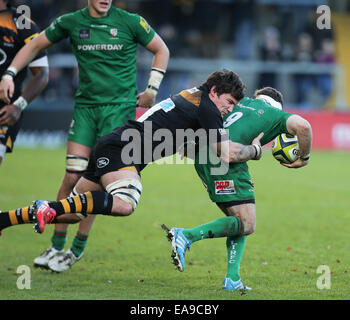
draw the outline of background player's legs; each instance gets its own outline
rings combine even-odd
[[[82,170],[85,170],[85,168],[77,166],[71,166],[67,164],[68,167],[66,171],[62,182],[57,195],[57,200],[63,199],[69,196],[83,173]],[[52,238],[52,245],[58,250],[62,250],[66,241],[66,237],[68,226],[67,224],[55,224],[54,234]],[[88,159],[91,151],[91,148],[81,144],[72,141],[68,141],[67,146],[67,156],[70,155],[75,156],[79,158],[83,158]],[[79,227],[78,232],[85,234],[85,235],[89,233],[94,221],[94,217],[85,219],[79,223]]]
[[[85,170],[84,166],[79,168],[79,165],[75,165],[71,166],[68,162],[67,164],[67,169],[57,195],[57,200],[63,199],[69,196],[80,178]],[[91,148],[81,144],[72,141],[68,141],[67,146],[67,156],[70,155],[75,156],[79,158],[83,158],[88,159],[91,151]],[[68,226],[67,224],[56,224],[55,227],[54,234],[52,238],[52,245],[57,249],[63,249],[64,245],[66,241],[66,237]],[[84,219],[79,225],[79,232],[84,234],[88,234],[91,228],[95,218],[91,218],[88,220]],[[87,167],[87,161],[86,164]]]
[[[86,168],[88,159],[91,151],[90,147],[72,141],[68,141],[67,146],[67,156],[66,171],[57,195],[57,200],[64,199],[69,196]],[[62,253],[67,239],[68,224],[60,224],[55,224],[54,232],[51,238],[51,246],[38,257],[34,259],[34,265],[40,267],[47,268],[48,266],[49,260],[59,253]],[[79,227],[75,238],[77,238],[76,242],[79,243],[79,248],[85,248],[89,232],[93,224],[95,217],[92,216],[85,219],[79,223]],[[71,217],[72,220],[77,217]],[[82,242],[79,240],[83,238]]]
[[[62,254],[58,254],[51,258],[48,262],[48,268],[56,272],[63,272],[69,269],[71,266],[82,258],[87,242],[89,232],[92,226],[96,216],[94,215],[89,215],[79,223],[79,228],[70,248],[66,253]],[[79,194],[95,190],[101,191],[103,189],[100,185],[81,177],[74,188],[74,193]],[[71,223],[76,221],[80,221],[76,215],[65,215],[65,222]],[[85,235],[82,230],[87,230]],[[61,224],[65,226],[67,224]]]

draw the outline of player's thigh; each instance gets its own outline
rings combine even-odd
[[[101,137],[113,131],[117,127],[124,125],[130,119],[135,120],[136,109],[135,105],[125,104],[121,104],[117,105],[110,106],[110,105],[97,108],[95,109],[101,111],[96,115],[97,121],[97,138]]]
[[[72,120],[68,133],[68,141],[76,143],[84,146],[92,148],[95,143],[97,136],[97,124],[96,113],[93,108],[87,106],[75,105],[73,113]]]
[[[66,150],[67,155],[73,155],[85,158],[89,158],[91,150],[91,147],[86,145],[71,141],[68,141],[67,144],[67,152]]]
[[[246,235],[250,234],[254,232],[256,228],[256,208],[255,203],[243,203],[245,204],[240,204],[228,206],[226,206],[222,204],[217,204],[222,211],[228,216],[234,216],[238,217],[243,221],[244,225],[244,234]]]
[[[129,163],[127,161],[123,161],[122,148],[115,140],[116,138],[114,134],[110,135],[107,135],[98,140],[91,153],[88,166],[84,176],[87,179],[96,183],[100,183],[107,192],[113,196],[113,203],[112,214],[117,215],[129,215],[135,210],[142,193],[141,179],[139,173],[141,169],[139,164]]]

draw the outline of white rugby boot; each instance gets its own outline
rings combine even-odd
[[[34,266],[46,269],[49,269],[48,265],[49,261],[55,257],[63,254],[64,252],[64,250],[58,250],[53,247],[51,247],[46,250],[38,257],[34,259]]]
[[[50,260],[48,264],[48,268],[53,271],[58,273],[66,271],[74,264],[79,261],[82,257],[83,253],[78,257],[75,256],[71,249],[68,250],[63,254],[55,256],[54,258]]]

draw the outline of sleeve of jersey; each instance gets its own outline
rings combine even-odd
[[[147,46],[149,42],[154,38],[155,32],[153,29],[143,17],[136,14],[130,14],[130,21],[131,19],[133,34],[134,32],[136,42],[142,45],[143,46]]]
[[[45,29],[45,34],[49,41],[53,43],[59,42],[59,41],[68,37],[69,35],[69,27],[67,21],[68,20],[64,14],[63,16],[59,17],[52,22],[50,26]]]
[[[202,128],[204,128],[207,132],[210,142],[221,142],[229,139],[229,135],[225,129],[224,130],[222,117],[216,106],[212,103],[208,97],[203,97],[199,106],[199,120]]]
[[[287,126],[287,119],[294,114],[283,112],[285,111],[281,111],[282,114],[280,124],[280,131],[283,132],[288,133]]]

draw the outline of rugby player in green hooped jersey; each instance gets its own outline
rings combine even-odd
[[[169,229],[163,225],[172,246],[172,258],[174,264],[179,271],[183,271],[185,267],[185,253],[192,243],[204,239],[226,237],[227,259],[227,272],[223,284],[222,290],[251,290],[242,283],[240,275],[240,264],[244,249],[247,236],[255,231],[256,223],[256,213],[254,187],[246,162],[236,163],[230,163],[228,170],[225,174],[218,174],[213,171],[217,165],[208,148],[203,147],[195,155],[195,168],[198,174],[206,188],[210,198],[221,210],[226,216],[205,224],[194,227],[190,229],[178,228]],[[282,111],[283,98],[281,93],[272,87],[265,87],[255,92],[255,99],[244,98],[234,107],[232,112],[224,117],[224,127],[228,130],[230,140],[247,145],[261,132],[265,133],[261,140],[261,145],[268,143],[281,133],[297,134],[300,151],[300,156],[293,164],[282,164],[290,168],[299,168],[308,164],[312,145],[312,130],[310,124],[300,116]]]
[[[113,0],[87,0],[87,7],[77,11],[60,16],[43,32],[20,51],[13,60],[0,84],[0,98],[8,104],[14,92],[14,84],[13,79],[40,51],[65,38],[69,38],[71,43],[72,51],[77,59],[79,71],[79,86],[75,96],[75,103],[72,121],[68,136],[66,164],[66,171],[57,196],[57,200],[63,199],[74,193],[73,188],[86,169],[91,149],[97,139],[109,133],[115,128],[122,125],[129,119],[134,119],[136,106],[143,107],[151,107],[154,103],[160,85],[166,70],[169,58],[169,51],[166,45],[156,32],[149,25],[143,17],[111,6]],[[77,233],[69,250],[64,253],[68,224],[57,224],[51,240],[52,244],[45,252],[34,260],[34,265],[50,269],[57,272],[64,271],[81,258],[87,243],[88,236],[96,215],[91,215],[80,223]],[[136,64],[138,43],[154,54],[149,80],[146,90],[137,95],[137,86],[136,82],[137,74]]]

